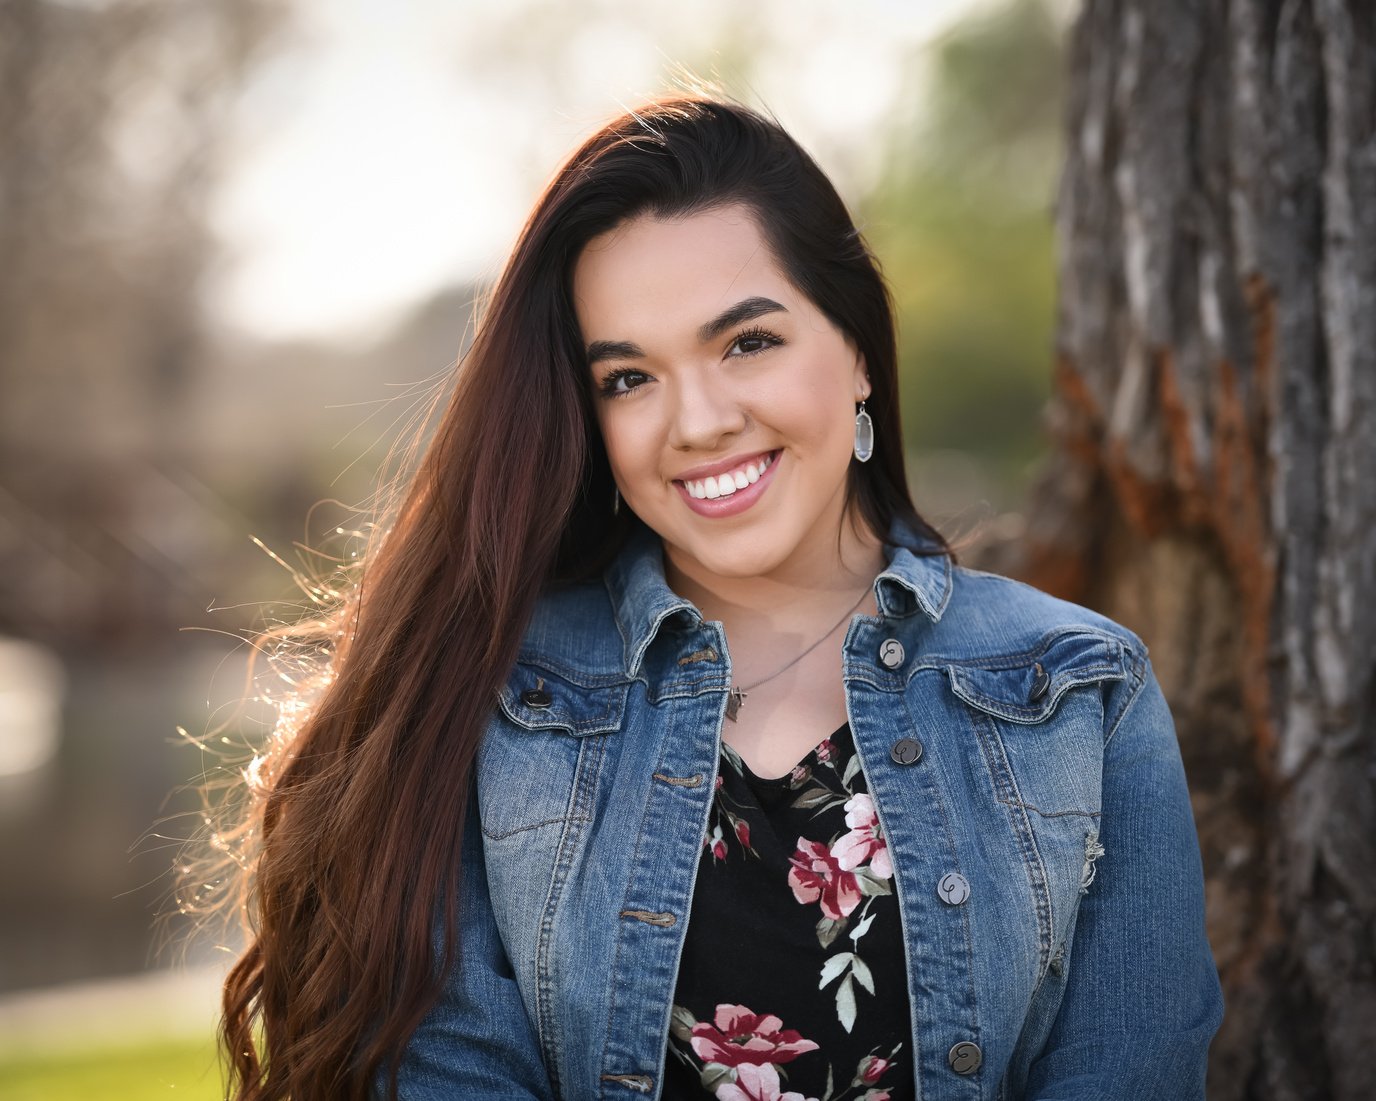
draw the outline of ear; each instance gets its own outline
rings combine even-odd
[[[872,391],[872,386],[868,375],[866,362],[863,354],[857,352],[854,366],[855,402],[867,399]]]

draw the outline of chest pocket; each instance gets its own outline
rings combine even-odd
[[[1094,816],[1100,813],[1105,687],[1128,676],[1127,645],[1113,636],[1083,628],[1074,628],[1053,634],[1031,651],[946,665],[951,689],[967,707],[999,799],[1048,817],[1061,815]]]
[[[483,831],[488,840],[497,841],[538,829],[591,820],[599,766],[606,748],[600,736],[621,730],[630,683],[604,680],[583,684],[543,666],[520,661],[499,693],[499,707],[492,718],[478,760],[478,791]]]

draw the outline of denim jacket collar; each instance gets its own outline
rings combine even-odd
[[[671,618],[682,618],[695,625],[701,622],[701,613],[690,601],[674,593],[665,581],[661,537],[641,524],[603,575],[622,642],[624,666],[628,676],[637,677],[645,653],[663,624]],[[875,579],[874,586],[879,613],[888,618],[905,618],[920,611],[934,622],[940,620],[952,593],[952,566],[949,554],[932,552],[937,549],[901,518],[894,519],[885,543],[889,564]]]

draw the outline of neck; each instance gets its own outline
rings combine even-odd
[[[728,628],[753,624],[784,632],[809,629],[820,614],[840,613],[860,596],[887,563],[882,541],[862,522],[851,523],[847,518],[837,530],[811,540],[774,571],[751,577],[723,577],[704,569],[698,561],[679,556],[666,546],[664,577],[672,590],[693,602],[706,619],[720,621]]]

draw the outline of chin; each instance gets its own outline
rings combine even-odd
[[[784,545],[775,533],[741,531],[733,534],[724,534],[715,538],[698,535],[694,538],[676,539],[670,536],[669,541],[681,555],[688,556],[713,575],[723,578],[744,579],[768,574],[785,562],[792,547]]]

